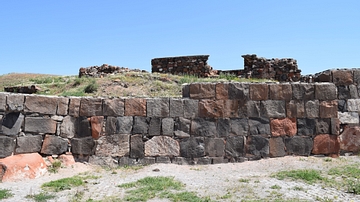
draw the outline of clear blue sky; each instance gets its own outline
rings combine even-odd
[[[241,0],[133,0],[103,0],[99,1],[83,0],[39,1],[5,0],[0,2],[0,74],[15,72],[20,73],[39,73],[65,75],[77,75],[79,67],[108,64],[151,71],[151,59],[158,57],[203,54],[210,54],[208,62],[215,70],[243,69],[243,54],[254,54],[268,58],[296,58],[303,74],[316,73],[327,69],[360,67],[360,0],[253,0],[249,1]]]

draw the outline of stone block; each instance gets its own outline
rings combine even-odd
[[[189,164],[193,165],[195,163],[192,163],[192,160],[188,158],[180,157],[174,157],[172,163],[179,165],[191,165]]]
[[[103,156],[101,157],[107,156],[116,157],[129,156],[130,148],[130,134],[114,134],[112,135],[108,135],[100,137],[97,141],[97,145],[96,147],[95,154],[98,156]],[[92,147],[88,147],[90,148],[85,148],[88,153],[91,151]],[[91,144],[90,144],[89,146],[95,146]]]
[[[231,159],[234,158],[241,157],[245,156],[245,149],[244,136],[231,136],[226,138],[225,151],[225,155],[228,156],[226,157]]]
[[[209,156],[210,157],[223,157],[225,153],[225,143],[224,139],[218,138],[205,138],[205,155]]]
[[[214,99],[215,97],[215,84],[213,83],[191,83],[189,88],[190,94],[190,98],[193,99]]]
[[[179,117],[175,119],[174,128],[175,131],[180,131],[190,134],[191,119],[190,121],[190,119],[186,119],[181,117]]]
[[[249,98],[249,84],[247,83],[229,83],[228,92],[229,99],[246,100],[250,99]]]
[[[340,120],[337,118],[331,118],[330,121],[331,119],[331,123],[330,134],[335,135],[339,135],[340,131]]]
[[[86,117],[78,117],[76,121],[76,132],[75,136],[76,138],[91,137],[92,135],[91,127],[90,122],[90,117],[89,119]]]
[[[42,96],[38,96],[30,95],[31,96],[26,96],[24,107],[24,111],[27,112],[33,113],[48,114],[56,114],[56,112],[58,104],[58,99],[55,97]]]
[[[247,136],[249,133],[249,122],[247,118],[232,118],[234,119],[230,119],[230,126],[229,135],[232,136]],[[218,133],[220,134],[219,131]]]
[[[81,98],[80,109],[80,116],[101,116],[102,114],[102,99],[100,98]]]
[[[248,101],[246,105],[247,109],[247,115],[250,117],[260,117],[264,114],[263,113],[261,110],[261,106],[260,101],[255,101],[249,100],[251,101]]]
[[[349,87],[350,94],[350,98],[353,99],[357,99],[359,98],[359,94],[357,88],[357,86],[356,86],[352,84],[352,85],[347,86]]]
[[[285,144],[282,137],[274,137],[269,139],[269,157],[273,158],[274,157],[282,157],[286,155],[285,150]]]
[[[161,129],[162,135],[171,136],[173,135],[174,131],[174,119],[172,118],[164,118],[163,120],[162,118]]]
[[[182,131],[175,131],[174,133],[175,137],[181,139],[185,138],[189,138],[190,136],[190,134]]]
[[[63,97],[58,97],[57,100],[58,100],[57,111],[57,115],[68,115],[69,107],[69,98]]]
[[[6,111],[6,106],[7,94],[1,93],[0,94],[0,111]]]
[[[180,155],[180,146],[178,142],[172,138],[167,136],[156,136],[150,139],[151,140],[146,141],[144,146],[145,148],[145,156],[165,156],[169,157],[178,156]]]
[[[52,135],[45,135],[40,153],[47,155],[59,155],[64,153],[68,151],[68,140],[66,139],[64,139],[58,136]],[[73,143],[72,145],[72,149],[74,147]]]
[[[105,130],[105,134],[107,135],[111,135],[116,134],[117,127],[118,121],[116,117],[107,117],[106,121]]]
[[[103,132],[102,130],[103,126],[104,118],[103,116],[94,116],[90,118],[91,132],[93,139],[97,140],[98,139],[102,136],[103,136]]]
[[[9,94],[7,97],[7,111],[13,111],[18,112],[24,110],[24,100],[25,96],[20,94]]]
[[[146,116],[147,109],[146,108],[146,99],[140,98],[126,98],[125,101],[125,116]]]
[[[14,153],[16,145],[16,141],[15,137],[0,136],[0,158],[4,158],[8,156],[10,156]]]
[[[238,114],[237,118],[248,118],[248,108],[247,103],[251,101],[242,100],[238,100]]]
[[[319,104],[319,112],[320,118],[337,118],[338,114],[338,108],[337,104],[338,104],[337,100],[333,100],[331,101],[321,101]]]
[[[161,135],[161,118],[157,117],[152,117],[150,121],[148,133],[151,136],[157,136]]]
[[[219,137],[226,137],[230,135],[230,119],[228,118],[220,118],[218,119],[217,120],[216,125],[217,133]]]
[[[281,136],[292,136],[296,135],[297,131],[297,127],[296,118],[283,118],[279,119],[271,119],[270,124],[271,131],[271,135],[274,137]]]
[[[121,117],[117,117],[116,126],[116,133],[119,134],[131,134],[132,129],[133,125],[133,117],[131,116],[125,116]]]
[[[171,163],[171,159],[167,156],[158,156],[154,159],[156,159],[155,162],[161,164],[161,163],[164,164],[170,164]]]
[[[216,127],[216,123],[214,119],[206,119],[200,118],[196,118],[192,120],[191,125],[191,132],[190,134],[195,136],[210,137],[216,137],[218,136]]]
[[[314,140],[312,153],[316,155],[321,154],[329,155],[330,154],[339,154],[340,152],[340,143],[338,137],[339,136],[326,134],[321,134],[316,136],[315,136]]]
[[[216,94],[215,96],[217,100],[228,100],[229,96],[228,95],[229,83],[217,83],[215,86],[216,91],[215,89]]]
[[[347,112],[347,107],[346,100],[338,100],[338,112]]]
[[[185,99],[184,101],[183,99],[184,105],[184,118],[193,118],[198,117],[198,106],[199,101],[197,100],[193,100]]]
[[[199,138],[191,137],[190,138],[182,140],[180,143],[180,151],[181,157],[190,158],[197,158],[202,157],[205,155],[205,151],[204,142],[203,138]]]
[[[147,165],[155,164],[156,160],[155,162],[155,157],[146,157],[139,159],[139,163],[142,165],[146,166]]]
[[[223,117],[239,117],[239,101],[237,100],[224,100]]]
[[[297,120],[297,135],[302,136],[312,136],[316,134],[316,121],[315,119],[305,118],[300,118],[298,119]]]
[[[338,99],[344,99],[342,100],[349,99],[351,98],[350,91],[350,90],[348,86],[340,85],[341,86],[337,86],[338,92]]]
[[[319,116],[319,101],[317,100],[310,100],[306,102],[305,103],[305,117],[310,118],[318,118]]]
[[[286,117],[285,111],[285,101],[279,100],[264,100],[266,101],[261,101],[260,105],[261,111],[262,111],[264,116],[270,118],[282,118]]]
[[[96,143],[92,137],[86,137],[84,138],[75,138],[71,139],[71,151],[73,154],[80,155],[95,155]],[[99,139],[106,137],[104,136]]]
[[[133,131],[132,134],[146,134],[148,133],[150,118],[146,117],[141,117],[135,116],[134,119]]]
[[[138,135],[138,134],[136,135],[131,135],[130,140],[130,158],[144,158],[145,155],[144,150],[144,143],[142,137],[142,135]]]
[[[290,101],[286,103],[286,109],[287,117],[294,118],[304,118],[305,116],[305,106],[303,101],[301,100],[290,100]]]
[[[351,70],[332,70],[332,78],[333,78],[332,82],[336,85],[348,85],[353,84],[353,74]]]
[[[226,159],[223,158],[225,157],[211,157],[212,164],[217,164],[228,163],[228,160]]]
[[[29,136],[25,136],[17,137],[17,142],[16,140],[17,145],[15,151],[15,153],[19,154],[22,153],[31,153],[40,152],[41,150],[43,139],[44,138],[40,135],[33,135],[35,136],[30,135]]]
[[[314,84],[308,83],[292,83],[291,85],[292,87],[293,99],[298,100],[311,100],[315,99],[315,89]]]
[[[25,120],[25,127],[24,131],[26,132],[39,133],[46,133],[55,134],[56,132],[57,125],[56,121],[52,120],[51,118],[41,117],[26,117]]]
[[[186,83],[182,85],[182,97],[185,98],[190,98],[190,85]]]
[[[148,99],[147,102],[147,116],[150,117],[169,117],[169,109],[170,111],[169,102],[169,98],[156,98],[152,99]]]
[[[113,158],[109,156],[110,157],[103,157],[92,155],[93,156],[89,156],[88,163],[94,165],[98,165],[102,167],[108,168],[115,169],[119,166],[118,165],[117,161]]]
[[[327,133],[326,134],[330,133],[331,119],[329,118],[325,118],[327,119],[316,119],[316,134],[323,134]]]
[[[14,136],[18,135],[20,131],[24,121],[24,115],[19,112],[10,112],[12,113],[5,114],[3,118],[2,119],[0,127],[0,132],[1,130],[3,134],[10,136]]]
[[[106,116],[124,116],[124,100],[120,98],[115,98],[111,99],[104,99],[103,102],[103,115]]]
[[[75,117],[79,117],[80,115],[80,103],[81,99],[79,98],[72,97],[71,99],[70,97],[69,108],[69,115]]]
[[[269,87],[267,83],[251,83],[249,86],[249,95],[251,100],[255,100],[258,101],[262,100],[266,100],[268,99],[269,91]]]
[[[315,83],[315,99],[320,100],[336,100],[337,98],[337,89],[335,85],[336,84],[330,83]]]
[[[356,112],[338,112],[338,118],[341,124],[354,124],[359,125],[359,114]]]
[[[76,123],[77,119],[75,117],[69,116],[65,116],[60,126],[60,136],[64,138],[73,138],[76,134]]]
[[[224,115],[224,100],[200,100],[199,103],[199,117],[208,117],[212,118],[219,117],[223,117]]]
[[[269,135],[271,134],[270,129],[269,119],[267,118],[250,118],[249,121],[249,131],[250,135]]]
[[[269,153],[269,140],[266,138],[262,136],[258,135],[253,135],[255,136],[248,136],[246,144],[246,153],[256,157],[261,157],[263,158],[268,157]]]
[[[269,85],[270,99],[275,100],[291,100],[292,98],[292,88],[291,84],[271,84]]]
[[[178,99],[170,98],[170,117],[183,117],[184,115],[184,104],[183,99]]]
[[[207,165],[211,164],[211,158],[207,157],[203,157],[199,158],[195,158],[195,160],[194,158],[195,164],[200,165]]]
[[[348,99],[347,102],[347,110],[350,112],[358,112],[360,115],[360,99]]]
[[[296,155],[305,156],[309,156],[313,147],[313,141],[311,137],[305,137],[295,136],[293,137],[285,138],[286,153],[289,155]]]
[[[324,71],[320,73],[317,74],[315,78],[315,82],[332,82],[332,77],[331,70],[327,70],[325,71]]]
[[[353,69],[353,82],[359,86],[360,84],[360,69]]]
[[[340,147],[341,151],[348,152],[354,152],[356,153],[360,151],[360,127],[358,126],[346,126],[343,131],[339,137]]]

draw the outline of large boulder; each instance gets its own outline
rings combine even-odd
[[[150,141],[145,142],[145,156],[167,156],[171,157],[180,155],[180,147],[178,142],[172,138],[171,138],[167,136],[156,136],[149,140]]]

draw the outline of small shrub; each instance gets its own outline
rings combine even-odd
[[[85,93],[93,93],[97,91],[98,87],[98,86],[95,82],[95,80],[92,81],[94,82],[92,82],[85,87],[84,90]]]
[[[49,172],[52,173],[57,173],[58,171],[61,167],[61,161],[57,160],[55,160],[48,169]]]
[[[9,198],[13,196],[13,194],[9,191],[11,190],[5,189],[0,189],[0,200],[3,199]]]

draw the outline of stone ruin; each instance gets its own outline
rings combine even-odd
[[[81,67],[79,70],[79,78],[86,76],[98,78],[101,78],[110,74],[122,73],[127,72],[147,72],[144,70],[134,69],[130,69],[126,67],[122,67],[109,65],[108,64],[104,64],[100,66],[92,66],[85,68]]]

